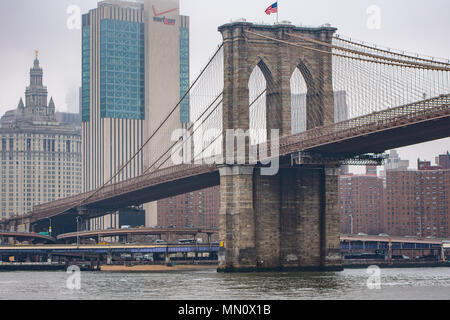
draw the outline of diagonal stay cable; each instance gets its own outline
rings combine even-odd
[[[281,43],[282,43],[298,47],[304,49],[326,54],[344,58],[357,60],[367,62],[382,64],[407,68],[411,68],[431,70],[438,71],[450,71],[450,68],[436,67],[426,65],[420,66],[416,65],[402,64],[390,62],[386,62],[374,60],[366,59],[358,57],[354,57],[329,51],[322,50],[315,48],[303,46],[299,44],[271,37],[261,34],[250,31],[246,31],[252,34]]]
[[[77,206],[81,206],[103,189],[107,185],[111,183],[139,154],[163,126],[167,121],[174,113],[181,104],[182,102],[187,96],[198,81],[202,76],[223,47],[223,44],[221,44],[216,51],[212,57],[186,92],[180,100],[158,127],[133,156],[117,171],[115,175],[111,178],[99,188],[98,188],[91,194],[81,201]]]
[[[292,33],[288,33],[289,36],[293,37],[309,42],[317,44],[331,48],[337,50],[352,53],[358,55],[366,56],[371,58],[385,60],[397,63],[409,64],[414,66],[423,67],[435,67],[441,70],[450,71],[450,68],[441,67],[433,66],[428,64],[420,63],[412,61],[390,58],[386,56],[377,55],[373,54],[352,49],[342,47],[331,44],[321,41],[305,37]]]
[[[426,59],[422,57],[418,56],[416,57],[408,55],[394,51],[390,51],[385,49],[383,49],[376,47],[369,46],[362,43],[355,42],[341,37],[342,36],[334,36],[333,39],[347,43],[352,45],[357,46],[368,49],[396,56],[398,56],[414,60],[432,63],[446,66],[450,66],[450,63],[447,63],[442,61]],[[397,49],[392,49],[395,50]]]
[[[223,100],[221,100],[217,105],[211,112],[202,122],[199,127],[197,127],[194,131],[191,136],[193,136],[193,135],[198,128],[212,115],[215,110],[219,107]],[[260,99],[263,94],[267,92],[267,88],[266,88],[257,96],[249,106],[249,108],[252,108],[255,103]],[[197,156],[201,154],[208,148],[219,138],[222,133],[218,136],[205,147],[203,149],[199,154],[195,155],[194,155],[193,159],[196,159]],[[164,154],[164,155],[160,157],[157,161],[156,160],[152,166],[152,167],[165,155],[179,142],[181,138],[173,144],[172,145]],[[157,167],[156,170],[160,169],[162,165],[163,165],[171,158],[169,157]],[[175,152],[179,150],[181,146],[175,151]]]
[[[181,141],[183,137],[181,137],[171,145],[158,159],[153,162],[153,164],[146,169],[143,174],[145,174],[158,163],[158,161],[162,159],[167,153],[171,151],[174,146]],[[223,93],[222,91],[211,104],[205,110],[198,118],[187,130],[189,132],[195,125],[217,101],[222,95]],[[193,135],[196,131],[214,112],[220,105],[223,101],[223,99],[221,99],[209,114],[203,120],[197,128],[195,128],[192,134]],[[162,163],[162,164],[166,163],[169,158]],[[179,149],[175,150],[178,151]],[[160,168],[159,166],[158,169]]]

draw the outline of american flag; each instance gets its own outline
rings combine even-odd
[[[278,11],[278,2],[275,2],[275,3],[268,7],[265,12],[268,16],[269,15],[272,13],[277,13]]]

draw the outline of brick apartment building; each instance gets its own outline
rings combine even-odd
[[[450,160],[449,153],[436,157],[436,165],[432,166],[431,162],[418,160],[418,170],[408,170],[403,161],[399,159],[398,155],[394,152],[395,161],[388,162],[387,170],[382,172],[380,177],[372,174],[369,167],[365,175],[340,175],[341,232],[350,234],[352,225],[354,234],[361,232],[369,234],[385,233],[398,236],[412,236],[446,238],[450,238],[450,169],[448,165]],[[398,166],[392,165],[396,163],[403,163]]]
[[[416,171],[402,171],[388,170],[386,173],[385,182],[386,186],[384,190],[385,200],[383,204],[383,216],[379,218],[384,221],[383,232],[392,235],[412,236],[416,235],[415,226],[415,193]]]
[[[365,175],[355,175],[348,173],[340,176],[339,184],[341,223],[341,233],[352,234],[360,233],[377,234],[381,232],[382,224],[380,217],[382,217],[383,191],[383,182],[377,175],[373,167],[367,166]]]
[[[164,228],[171,226],[182,228],[189,227],[218,227],[218,223],[220,204],[220,186],[210,188],[201,190],[158,201],[158,225]]]

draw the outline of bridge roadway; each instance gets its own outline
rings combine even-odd
[[[350,251],[353,250],[368,250],[375,249],[373,250],[388,249],[390,247],[395,250],[415,250],[440,249],[443,245],[443,240],[439,239],[430,239],[415,237],[387,236],[377,236],[369,235],[365,236],[355,235],[340,235],[341,243],[341,249]]]
[[[178,253],[201,252],[219,252],[219,246],[211,244],[179,244],[157,245],[135,245],[113,244],[109,244],[107,245],[57,245],[13,246],[0,246],[0,255],[20,255],[59,254],[83,254],[92,255],[114,253],[120,254],[124,253],[127,254],[138,253],[142,254],[153,253]]]
[[[163,245],[141,244],[117,244],[95,245],[40,245],[0,246],[0,255],[29,254],[96,254],[119,253],[157,253],[218,252],[219,250],[219,245],[212,243],[205,243],[203,244],[171,244]],[[438,239],[428,239],[413,237],[392,237],[348,235],[342,234],[340,237],[342,251],[348,251],[355,250],[359,251],[388,249],[390,243],[392,250],[423,250],[448,248],[450,245],[446,240]]]
[[[14,232],[0,232],[0,238],[13,238],[20,241],[20,240],[25,241],[29,240],[37,242],[37,241],[41,242],[50,243],[56,243],[56,239],[52,237],[34,233]]]
[[[63,234],[57,236],[57,240],[67,240],[74,239],[78,237],[83,238],[101,238],[117,236],[125,236],[150,235],[188,235],[195,236],[198,234],[207,234],[209,237],[213,234],[218,233],[218,229],[208,228],[210,229],[204,228],[168,229],[154,228],[132,228],[128,229],[117,229],[97,230],[78,232]]]
[[[448,137],[450,136],[450,94],[374,113],[328,126],[315,128],[299,134],[281,138],[279,146],[279,154],[282,161],[290,160],[289,156],[301,152],[324,155],[329,158],[351,158],[358,155],[369,153],[380,153],[390,149]],[[79,207],[83,207],[90,217],[102,216],[109,210],[113,211],[118,209],[141,204],[218,185],[220,185],[219,166],[215,164],[209,165],[180,165],[155,171],[148,174],[110,185],[106,186],[100,190],[90,192],[36,206],[31,215],[31,222],[40,221],[62,215],[72,222],[78,214]],[[270,151],[270,142],[266,146]]]

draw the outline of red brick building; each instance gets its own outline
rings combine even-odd
[[[415,171],[405,171],[387,170],[385,180],[386,187],[384,191],[383,218],[382,219],[384,223],[382,228],[383,232],[392,235],[412,236],[416,234],[415,227],[415,189],[416,175]]]
[[[341,220],[341,233],[351,233],[353,226],[353,234],[361,233],[373,234],[384,233],[394,236],[414,236],[444,238],[450,238],[450,169],[442,169],[445,165],[447,155],[440,155],[438,166],[434,166],[428,161],[418,161],[418,170],[408,170],[401,168],[387,170],[383,175],[384,179],[377,177],[373,168],[368,167],[365,175],[341,175],[339,187]]]
[[[181,195],[165,199],[158,201],[158,225],[164,228],[164,227],[175,226],[180,228],[191,227],[218,227],[218,222],[220,203],[220,186],[214,187]]]
[[[413,236],[446,238],[450,237],[450,230],[449,226],[450,218],[450,169],[447,169],[450,156],[447,151],[447,154],[441,155],[436,158],[437,165],[432,165],[430,161],[422,161],[419,159],[417,163],[418,170],[410,171],[386,171],[385,190],[385,200],[386,198],[384,219],[385,223],[384,228],[385,232],[391,235],[406,236]]]
[[[355,175],[349,174],[340,176],[339,186],[341,229],[342,233],[351,234],[364,233],[374,235],[379,234],[382,226],[383,190],[383,182],[376,174],[376,168],[368,167],[365,175]]]
[[[414,208],[415,214],[415,235],[426,237],[431,236],[439,238],[446,238],[450,237],[450,230],[449,226],[450,218],[450,170],[423,170],[415,172],[415,204]]]

